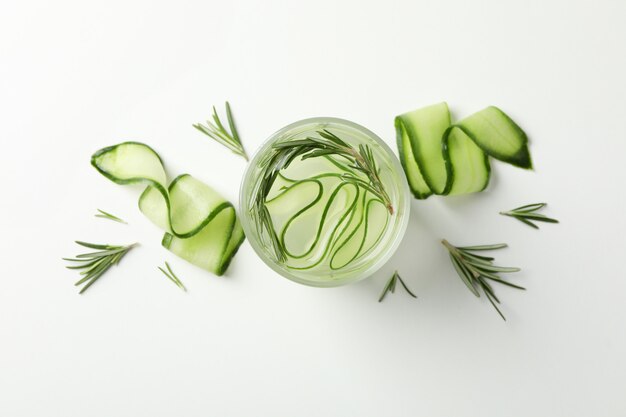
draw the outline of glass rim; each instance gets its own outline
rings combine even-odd
[[[371,276],[383,266],[393,255],[397,250],[405,234],[409,222],[411,201],[409,187],[404,171],[398,158],[386,142],[373,132],[361,125],[345,119],[333,117],[313,117],[296,121],[285,126],[273,133],[257,147],[246,168],[241,181],[239,196],[239,206],[237,210],[242,227],[248,241],[259,258],[273,270],[283,277],[298,283],[315,287],[336,287],[359,281]],[[280,137],[291,130],[307,124],[324,124],[326,123],[334,123],[358,130],[381,147],[384,153],[388,154],[391,165],[397,173],[401,183],[398,188],[405,203],[395,211],[403,214],[393,236],[386,245],[385,250],[378,255],[375,261],[358,273],[343,279],[323,281],[316,281],[308,280],[290,272],[287,268],[280,266],[267,254],[254,229],[256,225],[247,213],[246,203],[248,191],[246,185],[253,180],[251,173],[258,164],[260,158],[264,155],[268,148],[272,144]]]

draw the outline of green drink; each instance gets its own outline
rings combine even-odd
[[[358,125],[341,119],[317,118],[297,122],[278,131],[264,144],[251,161],[243,180],[240,199],[241,222],[251,245],[267,264],[282,275],[297,282],[315,286],[336,286],[367,277],[384,264],[396,249],[406,228],[409,212],[408,186],[398,161],[387,146],[375,134]]]

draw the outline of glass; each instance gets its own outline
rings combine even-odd
[[[263,143],[250,162],[244,175],[240,192],[240,219],[248,241],[261,259],[276,272],[295,282],[318,287],[332,287],[358,281],[372,275],[393,255],[406,231],[410,210],[409,188],[400,163],[389,147],[376,135],[364,127],[346,120],[334,118],[312,118],[299,121],[282,128]],[[274,151],[274,144],[312,137],[319,137],[318,132],[326,128],[356,149],[361,145],[369,146],[379,169],[379,176],[394,208],[394,214],[389,214],[384,205],[371,194],[354,185],[348,186],[342,176],[355,172],[343,158],[322,156],[301,161],[299,157],[285,170],[273,186],[266,204],[272,216],[278,235],[284,238],[285,247],[300,247],[289,252],[286,262],[280,262],[273,251],[269,235],[256,225],[257,217],[252,207],[253,192],[261,181],[263,165]]]

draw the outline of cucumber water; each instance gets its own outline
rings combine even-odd
[[[408,222],[409,206],[408,187],[399,163],[388,147],[373,133],[362,127],[341,119],[320,118],[305,120],[286,127],[272,136],[261,148],[250,163],[242,185],[240,203],[240,215],[242,224],[252,246],[263,260],[276,271],[297,282],[317,286],[336,286],[369,276],[389,258],[399,243]],[[344,157],[319,151],[312,157],[297,157],[278,172],[265,199],[265,206],[270,217],[270,224],[284,255],[280,260],[273,252],[270,236],[260,225],[258,209],[252,204],[253,193],[262,185],[264,168],[280,144],[298,143],[308,138],[319,138],[319,131],[332,133],[355,149],[370,149],[380,179],[392,208],[371,188],[368,177]],[[357,178],[350,182],[347,178]]]

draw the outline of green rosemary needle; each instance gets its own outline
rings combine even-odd
[[[100,209],[97,209],[98,213],[94,215],[96,216],[95,217],[107,219],[117,222],[125,224],[127,224],[127,222],[120,218],[114,215],[104,211]]]
[[[507,247],[505,243],[499,244],[462,247],[457,247],[449,243],[447,240],[443,239],[442,243],[449,252],[450,259],[456,271],[463,282],[476,297],[480,297],[479,289],[481,289],[487,298],[502,318],[504,321],[506,319],[496,304],[500,304],[499,300],[495,294],[494,289],[488,281],[496,282],[502,284],[518,289],[525,290],[525,288],[506,281],[497,274],[502,273],[519,272],[520,268],[498,266],[493,264],[494,258],[476,254],[477,251],[495,250]]]
[[[418,298],[407,286],[402,279],[396,270],[390,279],[385,286],[378,301],[378,302],[382,302],[386,296],[388,292],[395,293],[396,283],[400,282],[403,287],[408,294],[414,298]]]
[[[250,210],[253,215],[258,217],[257,226],[261,233],[266,232],[269,236],[276,259],[282,262],[286,259],[285,251],[274,228],[270,213],[265,204],[272,187],[281,170],[286,169],[293,161],[299,157],[303,160],[311,158],[334,155],[344,158],[348,163],[347,167],[353,169],[355,173],[347,173],[342,176],[343,180],[354,184],[367,190],[379,198],[386,206],[390,214],[394,214],[394,208],[379,175],[379,170],[370,147],[366,145],[359,145],[358,149],[350,145],[326,129],[316,132],[320,137],[309,137],[273,144],[273,152],[261,164],[261,179],[253,194]],[[356,175],[361,173],[364,177]]]
[[[242,144],[236,128],[229,103],[225,103],[227,120],[230,129],[230,133],[222,123],[214,106],[213,107],[213,123],[209,120],[206,121],[206,125],[200,124],[202,123],[193,124],[193,127],[229,149],[234,153],[242,157],[248,162],[248,157]]]
[[[165,266],[167,270],[167,271],[161,267],[157,268],[170,280],[181,289],[184,291],[188,291],[184,285],[177,276],[176,276],[168,263],[169,262],[165,262]]]
[[[134,247],[138,245],[137,243],[125,246],[119,246],[104,244],[96,244],[79,241],[76,241],[77,244],[90,249],[94,249],[97,251],[77,255],[76,258],[62,258],[62,259],[76,264],[66,267],[69,269],[83,270],[79,274],[83,276],[74,286],[84,285],[78,294],[85,292],[94,283],[113,265],[118,264],[121,259]]]
[[[542,214],[536,212],[548,205],[545,203],[535,203],[526,205],[513,209],[509,211],[500,212],[501,215],[512,217],[536,229],[540,228],[532,221],[538,222],[559,223],[557,219],[550,218]]]

